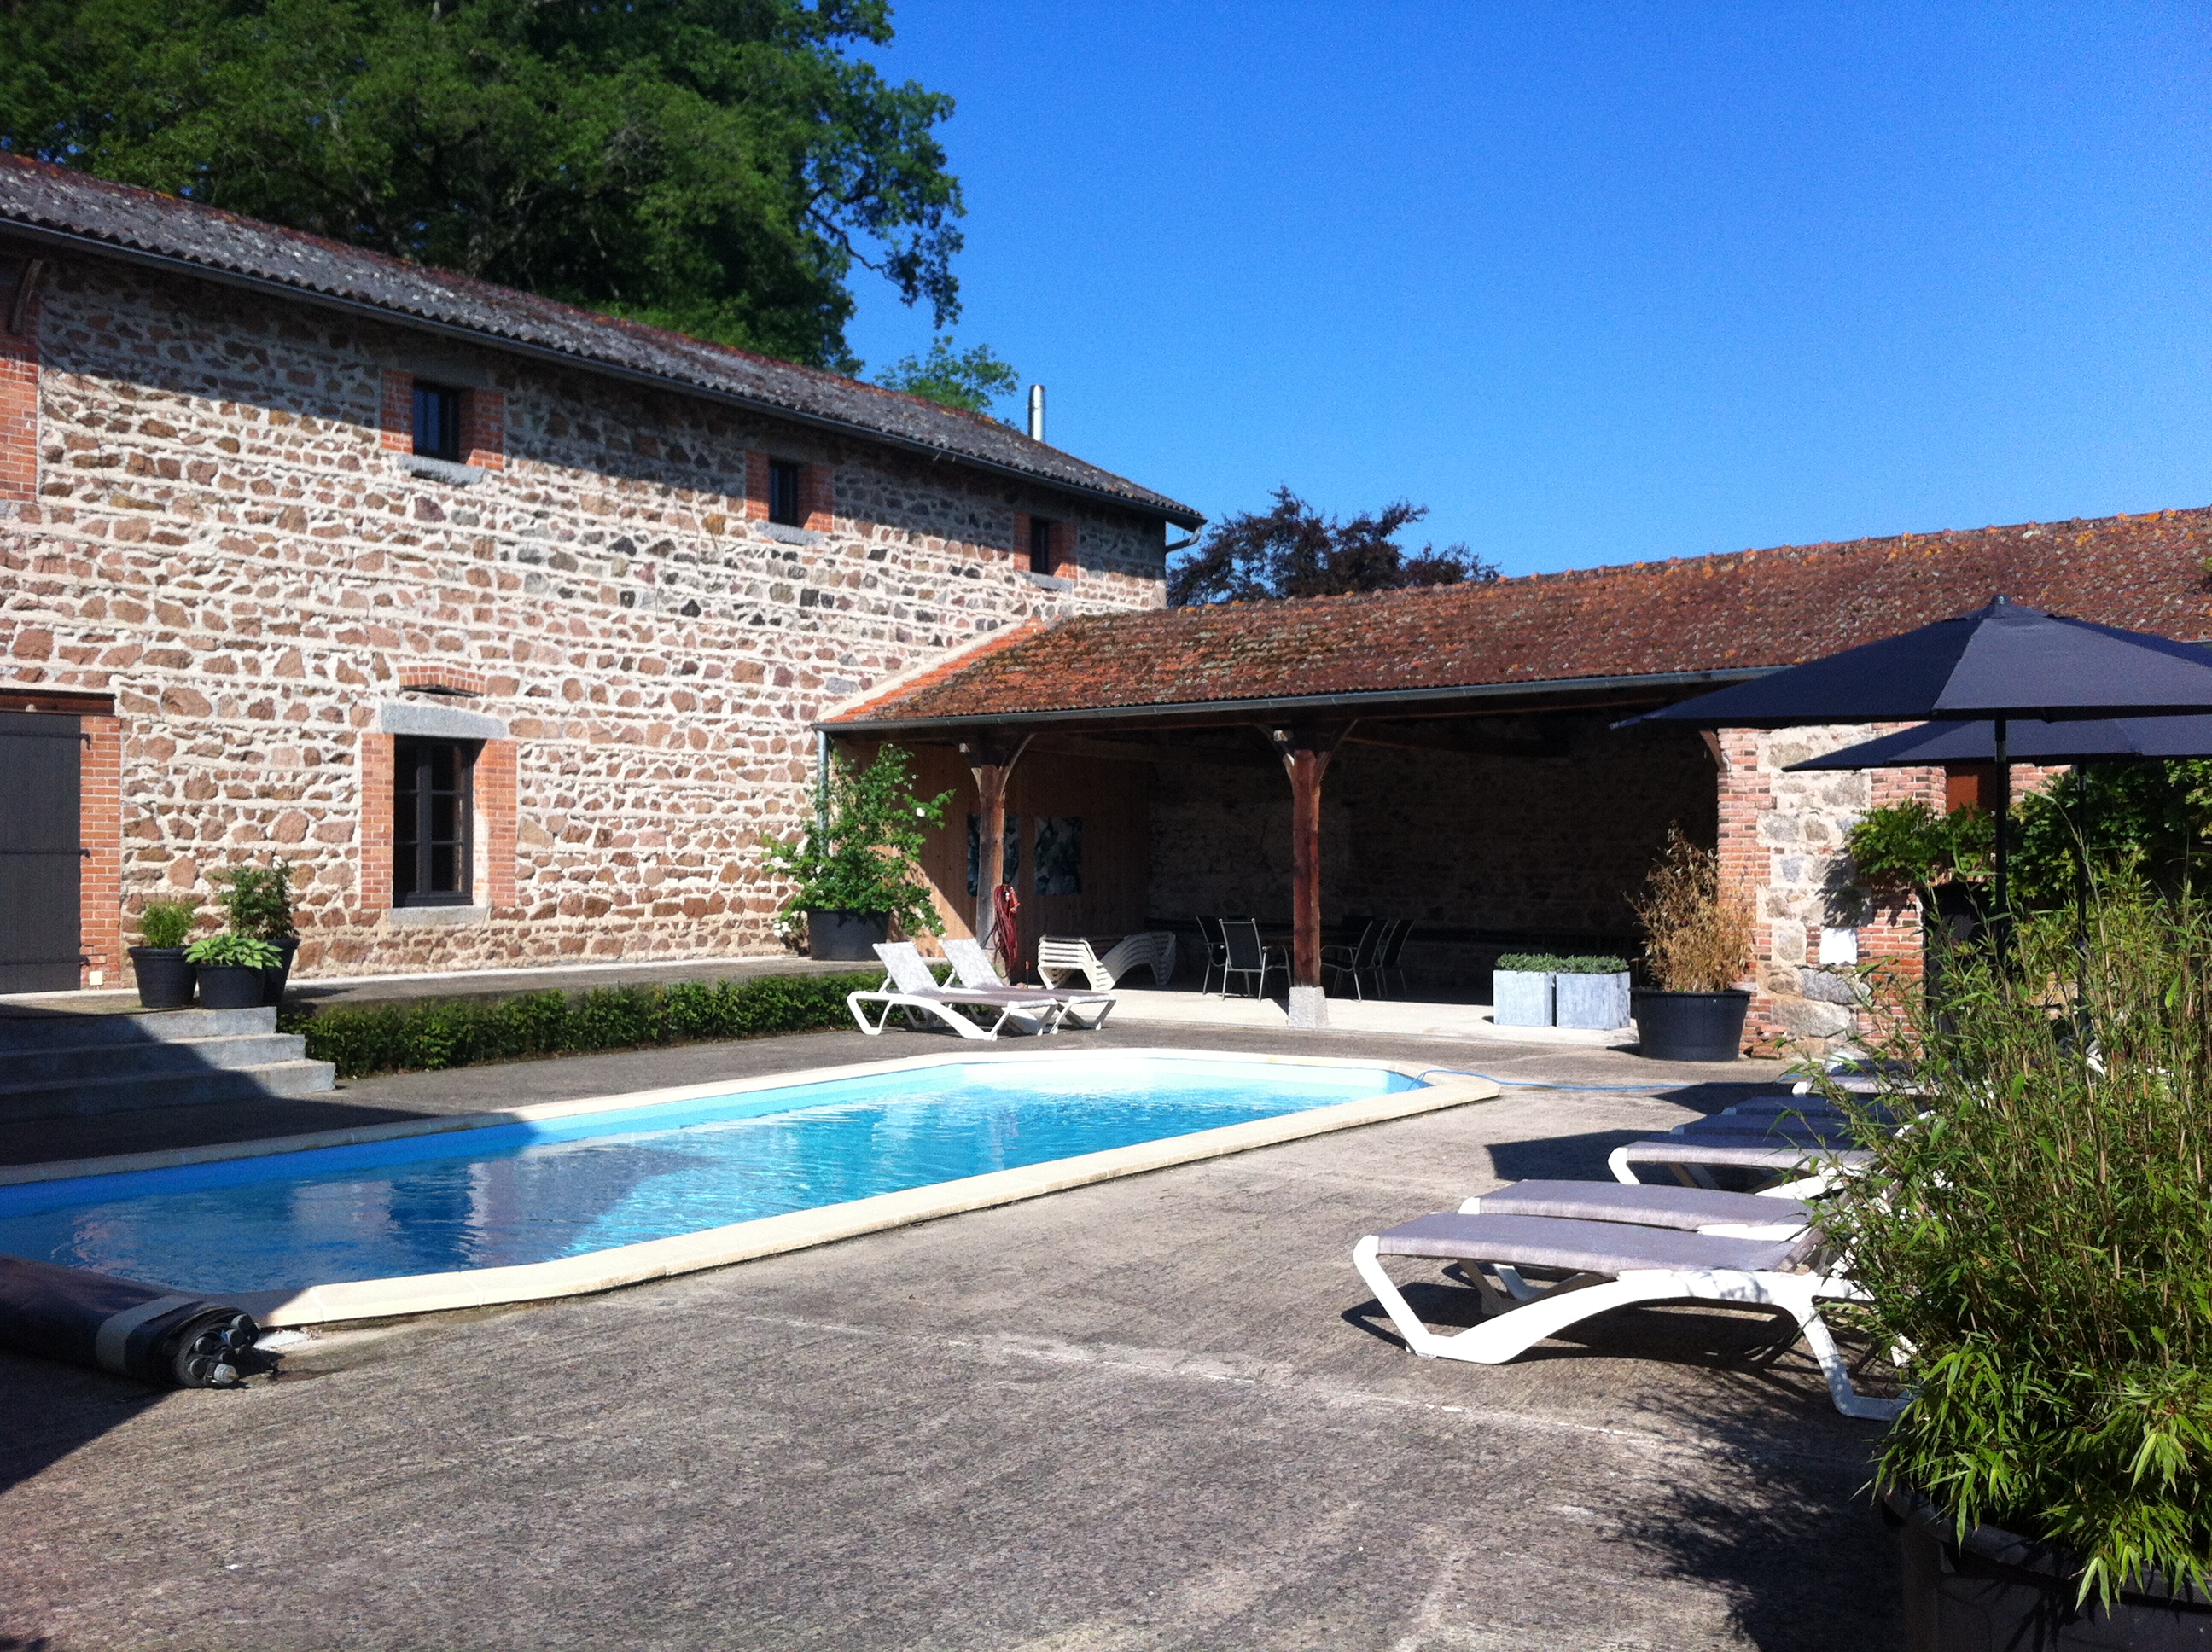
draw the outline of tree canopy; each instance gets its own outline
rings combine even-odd
[[[927,355],[908,355],[878,374],[876,383],[967,411],[987,415],[1000,398],[1019,390],[1020,376],[1012,366],[996,356],[988,345],[976,345],[956,353],[950,335],[935,336]]]
[[[933,130],[951,115],[952,100],[910,82],[892,84],[848,50],[890,39],[887,0],[630,0],[607,5],[567,0],[0,0],[0,148],[785,359],[857,372],[843,330],[855,307],[845,284],[855,264],[879,273],[941,326],[957,317],[961,191]]]
[[[1287,487],[1275,489],[1273,509],[1231,514],[1212,525],[1200,544],[1169,569],[1168,601],[1173,606],[1282,598],[1298,598],[1495,580],[1499,572],[1461,544],[1407,554],[1396,542],[1397,533],[1427,516],[1427,508],[1401,501],[1375,513],[1342,520],[1320,513]]]

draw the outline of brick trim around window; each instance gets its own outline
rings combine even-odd
[[[474,765],[474,797],[477,820],[476,903],[498,911],[516,907],[518,830],[518,756],[516,743],[510,739],[485,740]]]
[[[398,672],[398,685],[403,689],[445,689],[474,696],[481,696],[488,692],[489,678],[483,673],[449,667],[405,667]]]
[[[373,923],[392,906],[395,752],[397,736],[374,732],[362,733],[359,757],[360,811],[358,922]]]
[[[78,722],[84,742],[80,768],[80,841],[82,851],[80,917],[81,986],[125,987],[122,921],[121,765],[122,723],[113,716],[84,716]]]
[[[413,451],[413,375],[389,369],[383,372],[380,422],[381,446],[386,451],[410,453]]]
[[[0,501],[29,501],[35,497],[38,487],[40,371],[39,348],[39,303],[33,261],[0,260]],[[22,288],[25,282],[33,283],[27,295]],[[20,331],[15,330],[20,308]]]
[[[519,829],[517,743],[510,738],[483,741],[473,767],[472,786],[476,817],[473,900],[477,906],[511,910],[517,905]],[[361,789],[359,861],[361,922],[372,923],[392,907],[396,735],[375,732],[362,733],[359,765]]]
[[[769,516],[770,456],[763,452],[748,450],[744,455],[744,515],[748,521],[767,521]]]
[[[811,531],[826,532],[832,529],[834,513],[834,472],[832,467],[824,464],[810,464],[805,466],[801,479],[799,503],[805,526]]]
[[[491,471],[504,469],[505,397],[502,392],[469,388],[461,396],[461,426],[460,446],[465,463]]]

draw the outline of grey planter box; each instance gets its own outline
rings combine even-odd
[[[1494,970],[1493,975],[1493,1022],[1498,1026],[1547,1027],[1553,1023],[1553,983],[1559,978],[1546,971]]]
[[[1554,977],[1555,1025],[1564,1028],[1610,1031],[1628,1025],[1631,1020],[1630,975],[1626,972],[1607,975],[1559,974]]]

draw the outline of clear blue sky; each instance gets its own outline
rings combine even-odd
[[[1660,3],[1059,4],[908,0],[882,66],[960,100],[943,134],[969,201],[959,343],[986,342],[1049,391],[1053,442],[1215,514],[1261,505],[1279,482],[1340,513],[1407,498],[1433,509],[1414,539],[1462,540],[1512,574],[1780,544],[2212,503],[2212,12],[2193,4],[1968,7]],[[852,342],[872,368],[927,342],[929,324],[865,275]]]

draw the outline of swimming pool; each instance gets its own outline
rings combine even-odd
[[[1391,1066],[1104,1051],[1096,1054],[912,1061],[742,1086],[706,1087],[486,1117],[466,1127],[319,1146],[278,1141],[213,1162],[127,1169],[0,1187],[0,1251],[207,1292],[257,1294],[264,1305],[358,1283],[542,1273],[573,1279],[579,1261],[811,1219],[924,1191],[958,1190],[951,1209],[1000,1200],[967,1194],[993,1181],[1036,1181],[1039,1167],[1082,1166],[1139,1148],[1217,1139],[1306,1134],[1351,1104],[1382,1102],[1386,1116],[1446,1101],[1443,1090]],[[1109,1175],[1176,1161],[1152,1150]]]

